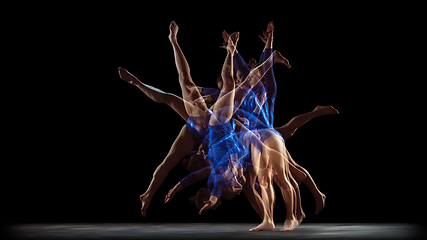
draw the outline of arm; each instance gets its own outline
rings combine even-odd
[[[199,181],[208,177],[211,171],[211,167],[206,167],[196,172],[190,174],[181,180],[177,185],[169,191],[165,198],[165,203],[169,202],[173,198],[175,194],[182,190],[184,188],[195,183],[195,182]]]
[[[215,174],[214,177],[214,184],[213,182],[214,187],[213,187],[209,200],[208,200],[204,202],[204,206],[200,209],[199,214],[201,215],[203,211],[208,210],[214,207],[221,196],[223,191],[227,186],[225,183],[225,180],[222,174]]]

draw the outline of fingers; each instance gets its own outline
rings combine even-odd
[[[209,206],[209,203],[205,203],[205,205],[200,209],[199,214],[200,216],[204,210],[205,211]]]
[[[261,40],[265,43],[266,43],[266,39],[260,35],[258,35]]]
[[[211,200],[206,200],[208,201],[204,201],[204,205],[205,204],[201,209],[200,208],[199,215],[201,215],[203,211],[210,209],[212,207],[213,203]]]
[[[165,202],[166,203],[170,201],[171,200],[172,200],[174,194],[173,193],[174,189],[171,189],[165,197],[164,203]]]

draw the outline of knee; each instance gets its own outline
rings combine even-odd
[[[296,130],[297,129],[291,129],[288,127],[282,127],[284,128],[277,129],[280,133],[285,141],[292,137]]]

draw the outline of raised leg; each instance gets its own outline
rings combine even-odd
[[[233,68],[232,57],[235,50],[235,46],[230,37],[228,40],[227,55],[224,62],[221,75],[223,80],[223,86],[220,94],[217,101],[213,106],[213,110],[215,117],[211,117],[210,122],[212,126],[223,124],[229,121],[233,115],[234,111],[234,104],[235,90],[234,92],[235,84],[233,78]]]
[[[316,205],[316,210],[315,215],[317,215],[325,206],[326,195],[321,192],[320,191],[314,181],[309,172],[304,168],[296,163],[288,152],[287,153],[286,152],[287,158],[290,163],[290,165],[292,165],[300,171],[304,173],[306,177],[305,178],[302,182],[307,186],[312,193],[314,197]]]
[[[130,74],[126,69],[119,67],[118,71],[121,78],[127,82],[137,87],[150,98],[154,101],[158,103],[162,103],[166,104],[172,108],[176,112],[186,121],[189,117],[186,110],[183,101],[184,100],[173,94],[167,93],[161,90],[151,86],[143,83],[137,79],[134,75]]]
[[[313,111],[299,115],[293,118],[286,124],[280,127],[275,128],[277,131],[281,133],[282,137],[286,140],[290,138],[295,132],[295,131],[313,118],[325,115],[335,114],[339,114],[339,113],[336,109],[331,106],[317,106]]]

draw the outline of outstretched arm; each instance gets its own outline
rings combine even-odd
[[[169,202],[173,198],[175,194],[182,190],[184,188],[193,184],[198,181],[208,178],[211,171],[211,167],[206,167],[196,172],[194,172],[190,174],[184,178],[176,185],[169,192],[166,196],[165,199],[165,203]]]

